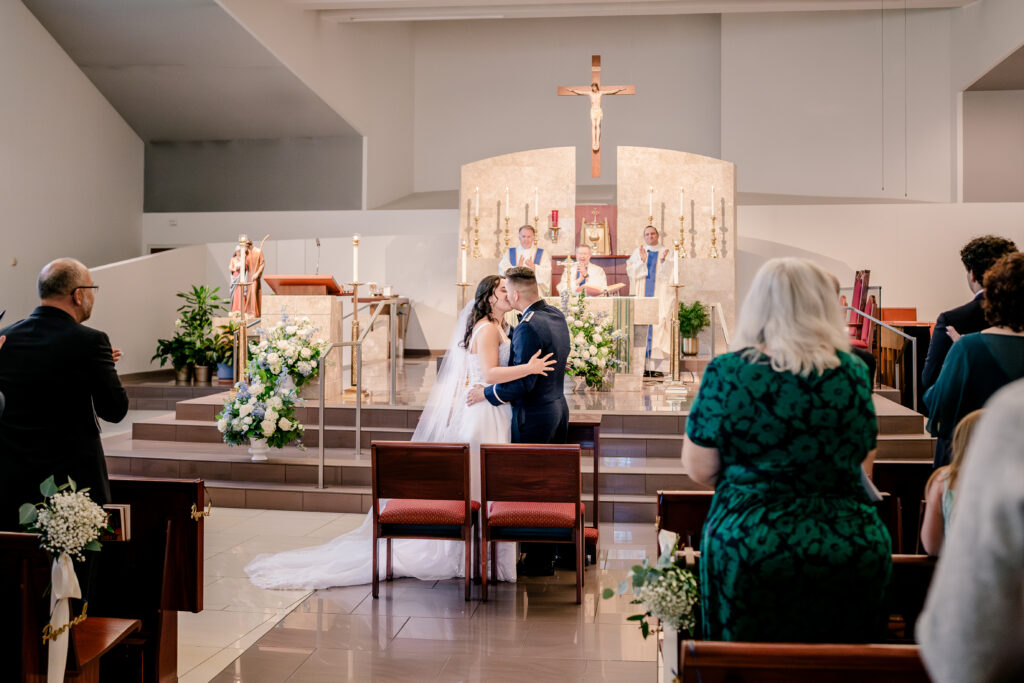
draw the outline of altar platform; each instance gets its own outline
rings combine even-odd
[[[226,388],[183,386],[150,378],[127,386],[132,408],[151,410],[174,406],[167,413],[137,421],[130,432],[103,439],[110,473],[154,477],[203,477],[215,506],[272,509],[364,513],[370,506],[370,443],[375,440],[410,440],[437,372],[435,357],[400,361],[395,405],[389,404],[387,366],[382,360],[364,365],[363,378],[368,391],[362,405],[361,453],[355,453],[355,406],[351,403],[328,403],[325,407],[325,489],[317,489],[318,401],[310,400],[298,413],[306,428],[304,451],[294,447],[273,451],[268,462],[252,463],[245,447],[225,446],[216,427],[216,417],[227,395]],[[657,491],[700,488],[687,477],[680,458],[687,413],[699,383],[687,373],[689,393],[681,402],[667,400],[661,382],[632,383],[634,389],[567,394],[571,418],[595,417],[600,419],[600,521],[654,522]],[[924,432],[924,417],[876,393],[875,405],[879,423],[879,460],[931,461],[934,440]],[[593,460],[585,456],[583,463],[585,500],[593,500]]]

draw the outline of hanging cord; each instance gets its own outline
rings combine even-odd
[[[908,20],[907,0],[904,0],[903,15],[904,13],[904,142],[905,146],[904,155],[904,177],[905,190],[904,195],[906,199],[909,195],[909,127],[908,123],[909,115],[909,66],[908,62],[909,52],[909,43]]]
[[[885,11],[884,6],[885,0],[880,0],[880,8],[881,60],[880,70],[881,96],[881,145],[882,149],[881,160],[881,190],[885,192],[885,167],[886,163],[885,146],[885,134],[886,130],[885,119],[885,40],[884,27]]]

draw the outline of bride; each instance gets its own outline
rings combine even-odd
[[[473,499],[480,500],[480,443],[509,443],[511,434],[511,409],[509,405],[493,406],[485,401],[466,407],[467,386],[508,382],[532,374],[546,374],[556,362],[549,354],[541,358],[539,350],[526,364],[508,367],[511,343],[501,320],[511,310],[503,278],[491,274],[478,284],[474,300],[460,312],[448,349],[413,436],[412,441],[469,443],[471,448],[471,484]],[[366,584],[372,581],[372,514],[370,510],[359,527],[322,545],[256,557],[245,569],[252,583],[261,588],[290,589],[310,589]],[[462,541],[395,539],[392,558],[394,576],[432,580],[463,576],[465,547]],[[516,581],[516,553],[514,544],[501,543],[497,557],[499,580]],[[378,549],[383,559],[384,543]]]

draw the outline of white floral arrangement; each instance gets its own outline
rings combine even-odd
[[[302,438],[305,427],[297,418],[297,407],[303,404],[297,390],[318,376],[319,360],[327,344],[313,340],[316,330],[307,317],[292,322],[285,316],[279,324],[261,330],[262,340],[249,344],[248,377],[235,384],[234,390],[218,416],[218,428],[225,442],[234,445],[241,445],[253,439],[267,439],[268,446],[281,448]]]
[[[619,586],[617,591],[609,588],[604,590],[603,597],[607,599],[617,594],[624,594],[632,590],[634,597],[630,604],[641,604],[647,609],[644,613],[627,617],[631,621],[638,621],[644,638],[649,635],[651,629],[646,617],[655,617],[664,625],[693,635],[696,624],[695,610],[699,597],[698,583],[692,572],[683,565],[677,554],[679,539],[676,535],[672,543],[667,543],[655,566],[651,567],[649,559],[645,558],[643,564],[634,566],[627,577]]]
[[[19,510],[20,523],[28,532],[40,534],[42,547],[56,559],[64,554],[78,561],[84,561],[84,551],[98,551],[102,548],[99,540],[101,533],[108,530],[108,513],[90,498],[88,487],[78,490],[75,482],[69,476],[68,483],[57,486],[52,475],[39,486],[44,500],[38,504],[24,503]]]
[[[570,331],[571,346],[566,368],[567,375],[585,378],[587,386],[598,388],[603,386],[606,371],[618,367],[621,363],[615,356],[619,343],[628,337],[624,331],[615,329],[609,316],[603,313],[599,314],[587,310],[584,292],[571,299],[566,291],[562,296],[562,309]]]

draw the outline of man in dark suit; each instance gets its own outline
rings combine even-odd
[[[512,403],[511,439],[513,443],[566,443],[569,413],[564,394],[564,373],[570,350],[570,338],[567,324],[560,310],[547,304],[541,299],[534,271],[525,267],[507,269],[505,276],[509,300],[512,306],[522,313],[520,323],[513,329],[510,365],[524,364],[539,350],[543,356],[552,352],[557,363],[546,375],[531,375],[508,383],[472,388],[468,402],[473,403],[486,399],[493,405]],[[522,544],[526,557],[518,569],[520,574],[536,576],[553,574],[557,551],[549,544]],[[575,567],[575,553],[573,548],[563,553],[567,561],[558,566]]]
[[[0,355],[0,391],[7,402],[0,421],[0,530],[19,530],[18,509],[23,503],[36,503],[42,499],[38,485],[52,474],[59,485],[72,477],[80,488],[89,487],[91,498],[101,505],[109,501],[109,484],[97,416],[115,423],[127,414],[128,400],[114,367],[120,352],[112,349],[106,334],[81,324],[90,317],[97,288],[86,266],[72,259],[58,259],[46,265],[38,277],[39,306],[26,318],[0,331],[7,338]]]
[[[946,356],[954,341],[964,334],[978,332],[988,327],[982,308],[984,293],[982,282],[986,271],[1002,256],[1018,251],[1015,243],[1007,239],[990,235],[971,239],[961,250],[960,256],[967,272],[967,281],[973,296],[972,300],[956,308],[943,312],[938,316],[929,345],[924,367],[922,372],[921,393],[931,387],[937,379]]]
[[[929,345],[921,379],[920,394],[924,394],[938,379],[944,361],[953,343],[964,334],[979,332],[989,326],[985,319],[982,304],[984,297],[983,281],[985,272],[1002,256],[1018,251],[1015,243],[1007,239],[990,235],[973,238],[961,249],[960,256],[967,272],[967,281],[973,296],[972,300],[956,308],[943,312],[938,316]],[[950,443],[944,439],[937,439],[934,460],[936,467],[949,462],[950,454]]]

